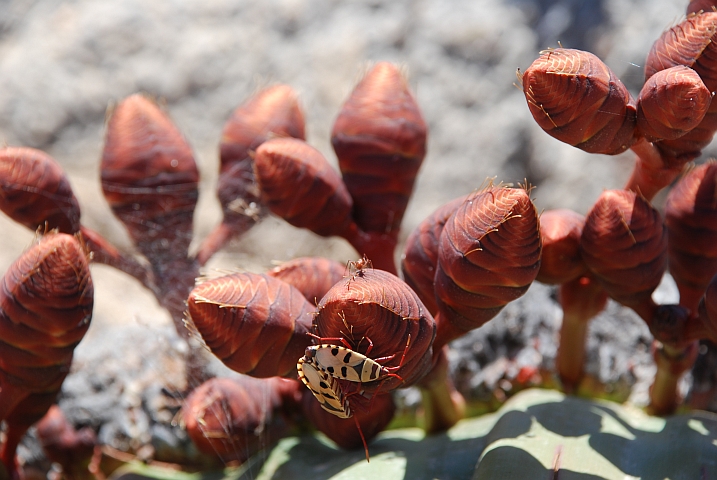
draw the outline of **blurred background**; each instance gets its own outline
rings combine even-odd
[[[307,139],[335,164],[328,135],[339,108],[361,75],[374,61],[387,60],[404,66],[429,127],[429,148],[404,223],[403,236],[440,204],[479,187],[487,177],[506,182],[528,181],[537,187],[533,192],[539,208],[569,207],[584,213],[603,189],[621,187],[633,162],[630,152],[615,158],[585,154],[550,138],[534,124],[516,82],[516,68],[526,69],[542,49],[559,46],[591,50],[603,59],[636,95],[642,83],[642,63],[654,39],[682,16],[687,0],[603,0],[355,0],[270,0],[259,2],[235,0],[119,1],[0,0],[0,143],[41,148],[56,158],[67,171],[83,207],[83,222],[128,249],[123,229],[115,222],[101,194],[98,177],[106,111],[117,101],[135,92],[146,92],[161,102],[193,146],[202,175],[202,200],[196,215],[196,237],[201,240],[221,217],[214,193],[218,167],[218,148],[222,127],[232,110],[259,88],[274,83],[288,83],[298,91],[307,117]],[[285,223],[269,221],[271,228],[259,228],[209,265],[213,267],[263,269],[269,262],[327,250],[343,261],[354,254],[342,241],[324,240],[301,231],[289,235],[302,241],[283,242]],[[30,240],[3,224],[2,252],[9,255],[0,266],[4,267]]]

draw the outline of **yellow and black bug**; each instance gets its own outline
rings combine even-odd
[[[370,339],[366,338],[369,344],[365,355],[353,350],[345,338],[324,338],[313,336],[322,342],[329,341],[338,341],[344,345],[329,344],[311,345],[306,348],[304,358],[311,360],[313,365],[320,370],[327,373],[333,377],[354,382],[366,383],[390,377],[394,377],[403,382],[403,378],[394,372],[402,367],[405,359],[410,342],[410,335],[398,366],[388,367],[381,364],[394,358],[395,354],[374,359],[367,357],[373,347],[373,343]]]
[[[352,414],[345,396],[336,379],[327,373],[318,368],[312,359],[305,356],[298,360],[297,367],[298,374],[300,379],[307,387],[317,399],[323,409],[341,418],[350,418]]]
[[[369,461],[369,453],[365,438],[358,420],[353,414],[351,410],[346,396],[343,392],[336,378],[319,369],[312,359],[305,356],[298,359],[297,366],[298,375],[300,379],[312,393],[324,410],[342,419],[352,417],[362,441],[367,461]]]
[[[381,365],[379,361],[390,360],[395,355],[372,359],[347,347],[329,344],[308,346],[305,351],[305,358],[311,359],[314,365],[320,370],[334,377],[354,382],[367,383],[390,376],[403,380],[401,377],[393,372],[402,366],[388,367]]]

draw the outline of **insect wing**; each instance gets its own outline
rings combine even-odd
[[[300,359],[296,366],[301,380],[312,393],[319,402],[323,409],[341,418],[351,418],[351,413],[349,407],[336,379],[318,369],[311,361],[307,361],[305,357]]]

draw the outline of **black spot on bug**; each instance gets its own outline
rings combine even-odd
[[[352,355],[350,351],[348,352],[347,352],[343,359],[344,364],[345,363],[349,363],[351,359]]]
[[[330,387],[323,381],[321,381],[320,384],[321,388],[327,389]]]
[[[334,373],[334,367],[328,367],[326,370],[331,374],[333,375]]]
[[[344,366],[342,367],[341,368],[341,373],[343,378],[346,378],[348,376],[347,373],[347,368],[348,367]]]
[[[339,349],[337,348],[333,348],[332,347],[331,352],[333,356],[337,356],[339,352]]]

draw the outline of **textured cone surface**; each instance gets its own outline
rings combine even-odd
[[[193,390],[182,407],[182,413],[187,433],[199,450],[208,455],[219,457],[223,462],[238,461],[242,462],[258,451],[269,447],[286,429],[286,425],[276,413],[277,409],[281,407],[281,398],[277,389],[279,379],[257,379],[245,376],[234,378],[213,378]]]
[[[703,12],[711,12],[716,6],[717,8],[717,3],[713,0],[691,0],[687,8],[687,15]]]
[[[550,135],[563,142],[591,153],[618,154],[630,147],[635,140],[636,112],[628,90],[609,68],[597,57],[591,53],[578,50],[560,48],[543,52],[523,74],[522,85],[530,110],[536,122]]]
[[[581,239],[581,254],[587,266],[612,298],[625,305],[632,306],[649,298],[661,280],[666,266],[667,233],[659,213],[643,198],[630,191],[618,190],[607,190],[601,195],[587,216]]]
[[[342,280],[348,271],[346,266],[332,260],[321,257],[303,257],[286,262],[266,273],[293,286],[299,290],[310,303],[315,304],[327,293],[329,289]]]
[[[190,146],[168,117],[151,101],[140,95],[133,95],[122,101],[114,110],[108,124],[101,166],[101,176],[103,192],[114,212],[125,225],[142,253],[152,260],[162,249],[185,255],[192,237],[192,218],[198,195],[198,171]]]
[[[540,217],[540,231],[542,242],[542,253],[540,269],[536,279],[541,282],[551,284],[562,284],[575,279],[586,272],[586,267],[580,255],[580,239],[585,221],[585,217],[573,211],[565,209],[545,211]]]
[[[80,209],[79,204],[73,193],[69,182],[60,166],[53,158],[41,151],[29,148],[1,148],[0,153],[0,210],[17,222],[33,230],[40,228],[57,229],[63,233],[76,233],[80,228]]]
[[[717,271],[717,163],[709,162],[694,169],[682,178],[669,193],[665,207],[665,223],[667,227],[668,240],[669,270],[681,291],[681,297],[685,295],[685,289],[696,291],[697,300]]]
[[[717,33],[717,13],[710,11],[699,15],[690,16],[675,26],[663,33],[659,39],[655,41],[647,57],[645,67],[645,78],[648,79],[658,72],[679,65],[690,67],[697,72],[706,86],[711,91],[717,89],[717,47],[712,41]]]
[[[305,140],[305,124],[304,115],[299,105],[297,94],[289,85],[276,85],[262,90],[236,109],[224,126],[220,150],[221,154],[220,175],[226,172],[234,163],[250,158],[250,152],[256,149],[263,142],[273,137],[291,137]]]
[[[396,66],[382,61],[371,69],[354,90],[344,105],[334,125],[332,133],[332,144],[337,155],[345,183],[354,201],[353,217],[363,231],[386,233],[396,238],[419,169],[425,155],[426,148],[427,126],[405,79]]]
[[[363,388],[369,391],[379,389],[383,392],[399,387],[411,386],[429,371],[432,363],[432,344],[435,334],[435,324],[434,319],[412,289],[404,282],[394,275],[384,271],[371,268],[354,271],[346,281],[335,284],[320,301],[314,322],[316,334],[321,337],[344,337],[356,352],[365,354],[369,339],[374,343],[368,357],[377,358],[396,355],[391,359],[381,363],[388,367],[398,366],[405,350],[406,354],[403,366],[394,372],[402,378],[404,382],[394,377],[363,384]]]
[[[717,46],[713,41],[717,32],[717,13],[709,9],[706,13],[690,16],[674,27],[664,32],[653,45],[646,60],[645,69],[645,79],[649,79],[658,72],[679,65],[690,67],[697,72],[709,92],[717,90]],[[711,102],[708,112],[700,124],[686,134],[674,140],[659,141],[656,145],[668,162],[679,164],[692,160],[700,155],[702,149],[710,143],[717,128],[717,104]]]
[[[253,161],[250,155],[263,142],[274,137],[290,137],[305,139],[305,123],[303,113],[299,106],[297,94],[289,85],[276,85],[262,90],[255,95],[244,104],[238,107],[224,126],[220,148],[220,171],[217,190],[219,200],[222,206],[226,222],[245,221],[247,216],[251,217],[258,205],[252,209],[252,203],[259,204],[259,192],[254,178]]]
[[[694,128],[685,134],[673,140],[665,140],[659,141],[654,144],[662,155],[663,160],[668,167],[681,167],[686,163],[695,159],[701,155],[703,149],[711,142],[717,127],[717,102],[712,102],[709,109],[698,126]]]
[[[439,260],[435,280],[435,288],[441,314],[456,328],[466,331],[479,327],[498,313],[501,308],[524,293],[536,277],[540,266],[541,245],[538,216],[526,190],[500,187],[491,187],[469,197],[447,221],[440,238]]]
[[[257,150],[255,158],[255,170],[262,194],[262,199],[274,213],[295,226],[309,229],[322,236],[340,235],[345,232],[351,222],[351,212],[352,200],[341,178],[319,151],[298,139],[283,138],[270,140],[262,144]]]
[[[434,288],[434,278],[438,260],[439,240],[445,224],[450,217],[467,198],[467,195],[453,200],[440,207],[420,223],[407,239],[404,254],[402,258],[401,267],[404,279],[413,290],[417,293],[430,312],[435,315],[438,310]]]
[[[42,393],[52,388],[58,388],[67,373],[74,348],[83,337],[89,326],[93,303],[93,287],[84,250],[74,236],[63,234],[49,234],[43,237],[12,264],[3,278],[3,288],[0,297],[0,354],[3,379],[18,383],[28,390]]]
[[[72,362],[73,351],[88,329],[93,309],[93,287],[85,250],[75,236],[59,233],[51,233],[43,237],[12,264],[2,279],[3,287],[0,291],[0,418],[4,418],[6,425],[4,442],[0,455],[9,472],[13,470],[16,447],[29,427],[43,417],[55,401]]]
[[[236,108],[224,126],[220,148],[220,170],[217,185],[217,195],[223,211],[223,220],[202,242],[197,253],[198,262],[203,265],[232,238],[242,235],[254,226],[268,211],[261,201],[259,187],[255,179],[253,153],[259,145],[270,138],[283,137],[305,138],[305,125],[304,116],[299,106],[297,96],[293,89],[287,85],[277,85],[261,90],[243,104]]]
[[[257,377],[286,376],[295,375],[296,362],[304,353],[305,348],[311,343],[307,333],[311,326],[311,314],[315,309],[298,290],[276,278],[252,273],[238,273],[202,282],[189,293],[188,310],[191,322],[190,328],[195,329],[212,353],[231,369]]]
[[[649,141],[670,140],[680,137],[700,124],[708,110],[711,100],[711,94],[695,71],[685,66],[676,66],[658,72],[647,80],[641,91],[638,99],[637,122],[637,128]]]

